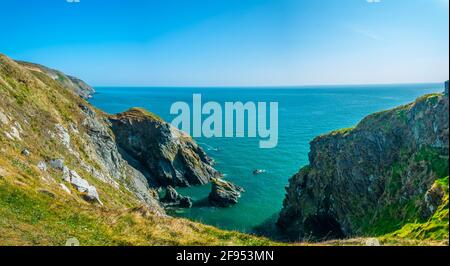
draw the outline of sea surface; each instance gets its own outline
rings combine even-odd
[[[143,107],[170,122],[176,116],[170,114],[170,107],[174,102],[183,101],[191,104],[193,93],[201,93],[203,102],[212,101],[220,103],[223,107],[225,102],[278,102],[279,119],[279,134],[278,145],[272,149],[260,149],[258,138],[196,138],[197,141],[216,162],[216,168],[225,174],[224,178],[246,189],[238,204],[229,208],[215,208],[208,205],[206,199],[210,190],[210,185],[177,189],[180,193],[191,196],[195,205],[190,209],[172,210],[172,215],[183,217],[222,228],[247,232],[255,232],[255,229],[272,225],[281,209],[288,179],[302,167],[308,164],[309,142],[315,137],[333,130],[354,126],[366,115],[410,102],[424,94],[443,91],[443,84],[409,84],[403,85],[330,86],[310,87],[218,88],[142,87],[95,87],[97,92],[91,100],[93,105],[109,113],[122,112],[132,107]],[[266,170],[263,174],[256,175],[252,172],[257,169]]]

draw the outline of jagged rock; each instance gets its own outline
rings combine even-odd
[[[376,229],[380,231],[387,230],[382,222],[388,219],[391,223],[400,225],[408,220],[419,218],[421,209],[428,205],[428,217],[437,204],[431,192],[424,195],[437,179],[448,176],[449,137],[449,98],[440,94],[433,94],[420,97],[413,103],[390,110],[373,114],[366,117],[354,128],[336,131],[316,138],[310,143],[309,165],[303,168],[289,180],[289,184],[281,213],[277,223],[280,229],[293,239],[297,240],[302,238],[317,239],[366,235]]]
[[[99,161],[106,176],[88,166],[84,167],[95,176],[100,179],[114,185],[116,182],[113,180],[130,180],[125,183],[127,188],[135,194],[137,198],[143,202],[156,213],[164,217],[164,211],[161,207],[157,198],[150,188],[147,179],[140,170],[136,169],[133,163],[121,155],[117,144],[110,128],[111,124],[109,120],[104,118],[101,113],[97,114],[93,108],[81,103],[79,106],[85,116],[82,125],[87,132],[86,138],[93,144],[94,155],[96,160]],[[111,179],[108,181],[107,175]]]
[[[241,192],[244,192],[243,188],[242,188],[227,181],[217,178],[212,179],[212,188],[210,193],[208,197],[209,202],[213,205],[219,207],[228,207],[237,203],[241,195]]]
[[[60,171],[64,170],[64,160],[62,159],[51,159],[49,163],[51,167],[57,170],[62,170]]]
[[[150,183],[160,186],[188,186],[208,183],[211,179],[221,175],[212,167],[213,162],[199,146],[193,141],[191,137],[163,121],[158,117],[140,108],[134,108],[120,114],[109,117],[112,124],[112,128],[119,146],[124,157],[130,158],[139,164],[139,170],[149,173],[148,178]]]
[[[66,128],[60,124],[56,124],[55,126],[59,139],[63,145],[67,147],[69,149],[71,149],[71,139],[69,134]]]
[[[83,193],[83,198],[88,201],[97,202],[103,205],[103,204],[100,200],[99,196],[95,187],[91,185],[84,179],[80,177],[76,171],[71,170],[66,167],[64,167],[63,174],[63,180],[73,185],[78,191]]]
[[[160,201],[167,207],[175,207],[188,208],[192,207],[192,202],[190,197],[180,195],[173,187],[169,186],[168,186],[165,191],[165,195],[163,199]]]

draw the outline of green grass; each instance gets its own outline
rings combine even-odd
[[[449,203],[448,194],[449,182],[448,184],[449,176],[436,180],[433,186],[440,186],[443,190],[445,192],[441,204],[437,209],[431,218],[424,222],[409,223],[405,224],[402,228],[392,233],[386,235],[383,237],[387,239],[398,238],[404,239],[433,240],[449,240],[449,211],[448,207]]]
[[[446,156],[442,156],[442,151],[441,153],[439,149],[428,147],[422,147],[419,151],[418,153],[415,157],[415,161],[418,162],[423,161],[429,164],[430,164],[432,170],[436,175],[438,178],[442,178],[448,175],[449,173],[449,160],[448,155]]]
[[[64,199],[60,194],[56,194],[56,199],[27,186],[20,187],[3,178],[0,182],[0,245],[63,245],[68,238],[76,237],[82,245],[272,245],[276,243],[263,238],[231,231],[226,231],[181,219],[160,217],[153,215],[145,215],[130,208],[114,210],[98,206],[92,206],[81,201]]]
[[[344,128],[337,130],[331,132],[330,134],[333,135],[345,135],[351,132],[354,128],[355,127],[347,127],[349,128]]]

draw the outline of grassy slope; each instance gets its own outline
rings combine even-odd
[[[13,178],[7,178],[3,177],[0,181],[0,245],[63,245],[68,238],[76,237],[82,245],[264,245],[275,244],[265,239],[230,231],[224,231],[211,227],[181,219],[158,217],[146,212],[144,208],[119,208],[113,209],[76,201],[61,195],[50,196],[27,184],[19,183]]]
[[[449,177],[447,176],[436,181],[433,186],[436,187],[440,187],[444,192],[442,204],[437,209],[432,217],[426,221],[422,222],[417,222],[409,223],[405,224],[402,228],[396,231],[385,236],[385,238],[390,239],[395,238],[410,239],[435,240],[448,241],[449,233],[449,192]]]

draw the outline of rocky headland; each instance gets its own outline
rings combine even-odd
[[[420,97],[414,102],[394,109],[373,114],[365,118],[356,127],[335,131],[315,138],[310,144],[309,163],[290,179],[282,209],[277,224],[287,237],[293,240],[311,239],[322,240],[333,238],[345,238],[361,236],[380,236],[388,234],[398,236],[422,239],[448,239],[448,171],[449,149],[449,98],[447,89],[444,94],[437,93]]]
[[[220,173],[213,168],[213,160],[195,142],[190,136],[175,128],[155,115],[141,108],[133,108],[121,114],[109,116],[116,142],[124,157],[135,164],[142,172],[147,174],[147,178],[151,185],[167,187],[168,185],[175,186],[182,186],[201,185],[209,183],[213,177],[220,177]]]

